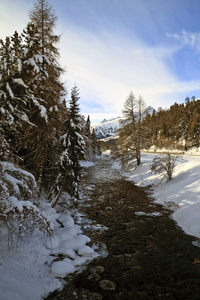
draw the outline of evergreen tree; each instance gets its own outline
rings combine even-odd
[[[84,139],[81,133],[82,129],[81,127],[82,119],[80,114],[79,103],[79,92],[76,84],[72,89],[71,94],[71,98],[69,102],[69,106],[66,123],[65,124],[65,132],[61,138],[61,146],[60,144],[61,151],[61,155],[57,164],[58,168],[58,174],[56,180],[52,189],[50,193],[49,197],[52,201],[52,206],[54,206],[58,201],[61,194],[64,189],[68,192],[73,199],[75,198],[78,199],[79,197],[78,188],[81,172],[81,168],[79,160],[84,158],[84,152],[85,144]]]
[[[79,160],[84,158],[84,153],[85,143],[82,135],[81,134],[81,117],[80,113],[79,104],[78,102],[80,98],[79,96],[79,92],[77,86],[75,85],[72,89],[71,94],[71,98],[69,102],[70,106],[69,107],[69,111],[68,118],[66,126],[66,130],[68,142],[68,149],[70,161],[72,162],[72,173],[71,178],[69,178],[69,185],[70,194],[75,197],[79,199],[78,190],[78,185],[80,177],[81,167],[79,161]]]
[[[92,147],[91,130],[91,124],[89,115],[88,114],[87,120],[86,120],[83,132],[85,143],[85,159],[89,161],[93,159]]]
[[[91,145],[92,155],[92,161],[96,161],[95,160],[98,150],[97,142],[96,138],[96,134],[94,128],[93,128],[91,136],[91,141],[92,141]]]
[[[12,154],[16,151],[23,133],[23,128],[28,125],[30,127],[31,123],[28,116],[29,109],[28,108],[28,101],[27,97],[28,93],[28,86],[24,82],[21,76],[22,72],[23,64],[22,66],[23,47],[21,38],[16,31],[11,38],[7,37],[4,43],[1,39],[0,56],[0,76],[1,80],[0,87],[0,131],[3,132],[4,136],[8,143]]]

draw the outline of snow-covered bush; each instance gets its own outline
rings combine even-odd
[[[172,154],[168,152],[166,153],[165,153],[155,157],[151,166],[151,172],[156,173],[154,174],[159,174],[163,173],[163,176],[167,178],[167,179],[169,182],[172,178],[172,176],[174,169],[175,168],[177,159],[181,157],[177,155],[172,155]]]
[[[12,163],[4,162],[0,162],[0,221],[4,223],[8,230],[8,243],[9,247],[18,245],[22,241],[29,237],[33,234],[35,230],[39,230],[44,234],[50,237],[52,234],[50,227],[50,223],[47,218],[47,217],[40,213],[39,208],[34,204],[35,196],[36,184],[35,179],[33,175],[19,168],[16,168]]]

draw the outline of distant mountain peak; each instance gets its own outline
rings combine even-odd
[[[91,127],[94,128],[96,135],[98,139],[101,139],[115,135],[116,135],[118,130],[121,126],[120,121],[122,119],[121,117],[118,117],[107,120],[105,119],[101,122],[100,123],[93,126]]]
[[[108,119],[103,119],[100,123],[93,126],[92,127],[95,131],[97,139],[102,139],[116,135],[117,135],[118,131],[118,129],[122,126],[120,122],[123,118],[124,117],[117,117],[107,120]],[[154,109],[152,106],[148,106],[146,109],[146,110],[151,116],[154,110]],[[137,116],[137,113],[136,114]]]

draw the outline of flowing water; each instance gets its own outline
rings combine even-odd
[[[46,300],[75,299],[102,299],[109,300],[116,299],[129,300],[146,299],[200,299],[200,249],[191,243],[196,239],[187,235],[180,229],[170,217],[170,211],[163,207],[154,203],[150,196],[150,191],[137,187],[131,182],[127,181],[117,172],[111,168],[111,161],[109,156],[103,156],[94,166],[89,168],[82,181],[83,197],[78,208],[91,222],[90,226],[85,226],[85,232],[99,248],[104,254],[90,263],[82,273],[71,276],[71,281],[67,276],[65,286],[62,291],[52,293]],[[92,230],[92,226],[99,225],[102,230]]]

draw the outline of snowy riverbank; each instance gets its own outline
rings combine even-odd
[[[200,157],[196,155],[197,153],[191,152],[192,155],[183,155],[179,161],[178,161],[173,174],[173,180],[168,182],[164,181],[162,175],[155,175],[150,173],[150,167],[155,154],[142,154],[142,164],[138,168],[122,174],[128,178],[128,180],[133,181],[136,185],[145,187],[149,185],[153,186],[153,194],[152,195],[155,199],[156,203],[159,203],[168,207],[173,211],[172,217],[177,223],[187,234],[200,238],[200,167]],[[119,164],[115,162],[112,167],[118,170],[120,169]]]
[[[85,220],[82,215],[75,211],[70,202],[70,197],[64,193],[61,200],[63,201],[62,209],[55,210],[44,200],[41,205],[40,210],[47,215],[54,228],[54,236],[52,240],[46,239],[40,232],[36,232],[34,236],[28,241],[16,248],[12,249],[8,249],[7,244],[7,230],[1,226],[0,237],[0,299],[5,300],[39,300],[46,296],[52,291],[61,288],[64,282],[63,278],[67,275],[82,269],[89,262],[98,256],[97,250],[95,245],[86,245],[90,242],[90,238],[85,235],[82,230]],[[84,167],[89,167],[95,163],[85,162],[81,162]],[[64,259],[60,261],[56,259],[59,255],[63,255]]]

